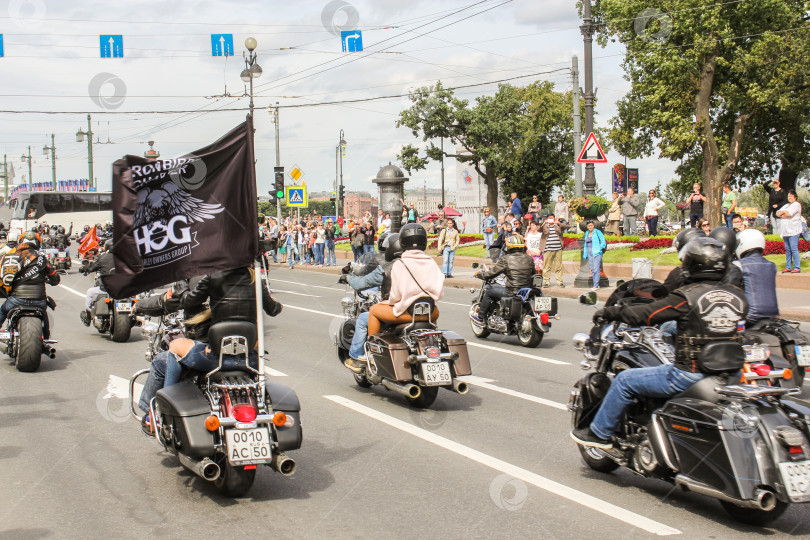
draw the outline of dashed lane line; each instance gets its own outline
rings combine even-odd
[[[393,417],[340,396],[334,395],[322,396],[335,403],[461,456],[530,484],[551,493],[653,534],[664,536],[681,534],[680,530],[668,526],[636,513],[514,465]]]
[[[86,297],[86,294],[78,291],[68,286],[63,284],[59,284],[58,286],[79,297],[84,298]]]
[[[470,346],[510,354],[556,365],[570,365],[570,363],[553,359],[505,349],[489,345],[467,341],[467,345]]]
[[[461,380],[471,385],[501,393],[510,396],[565,411],[569,410],[565,404],[506,388],[490,384],[497,381],[472,375],[457,377]]]

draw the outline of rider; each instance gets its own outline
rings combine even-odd
[[[183,292],[180,297],[180,306],[184,309],[199,309],[207,300],[211,309],[211,325],[226,321],[246,321],[256,324],[256,300],[255,281],[256,277],[253,267],[241,267],[204,276],[192,290]],[[181,374],[179,365],[201,372],[208,372],[216,368],[219,364],[206,343],[185,338],[180,338],[172,341],[168,352],[158,354],[150,366],[150,373],[144,385],[138,407],[147,414],[151,400],[159,389],[179,382]],[[282,305],[273,299],[264,282],[262,304],[265,313],[274,317],[282,311]],[[255,343],[250,345],[254,347],[249,356],[250,363],[255,369],[258,356]],[[151,434],[151,423],[148,414],[143,417],[143,430]],[[222,368],[233,369],[231,361],[226,357]],[[165,300],[171,300],[174,296],[171,288],[165,295]]]
[[[113,240],[107,240],[103,247],[104,251],[90,264],[82,268],[81,272],[86,276],[91,272],[98,271],[100,275],[96,278],[95,285],[87,289],[86,293],[85,306],[86,309],[80,312],[80,317],[85,326],[89,326],[91,321],[91,309],[96,296],[105,292],[101,276],[107,276],[115,273],[115,266],[114,257],[112,252],[113,244]]]
[[[493,300],[498,300],[506,296],[515,294],[522,288],[531,287],[535,268],[533,259],[525,253],[525,242],[522,236],[514,234],[506,238],[505,243],[507,250],[507,254],[499,259],[492,269],[486,271],[482,270],[476,273],[475,277],[484,280],[493,278],[503,273],[506,277],[506,286],[494,284],[487,284],[484,295],[478,307],[478,312],[470,314],[471,319],[478,324],[485,324],[487,319],[491,304]]]
[[[741,270],[743,283],[746,296],[749,303],[749,311],[746,321],[748,326],[760,320],[779,317],[779,310],[776,292],[776,282],[777,266],[772,262],[767,260],[763,255],[766,243],[763,233],[755,229],[747,229],[738,233],[738,244],[736,250],[737,259],[731,264]]]
[[[737,233],[732,229],[722,226],[718,226],[709,233],[710,237],[715,239],[724,244],[730,262],[736,260],[736,249],[738,244]],[[744,288],[742,272],[738,266],[730,264],[726,274],[721,281],[722,284],[732,285],[740,289]]]
[[[60,276],[48,263],[47,258],[38,251],[41,242],[35,233],[29,232],[20,237],[16,249],[22,263],[11,284],[11,290],[7,299],[0,309],[0,328],[4,322],[10,310],[18,306],[26,305],[39,308],[44,313],[47,309],[48,304],[45,284],[58,285],[60,281]],[[43,317],[43,334],[47,340],[49,336],[48,317]]]
[[[594,323],[600,325],[610,321],[618,321],[632,326],[653,325],[670,320],[678,320],[675,362],[654,367],[629,369],[620,372],[613,381],[591,425],[572,431],[570,436],[581,445],[607,449],[612,448],[611,437],[617,430],[625,409],[638,397],[644,396],[660,398],[667,398],[683,391],[707,376],[699,354],[702,347],[716,340],[739,341],[741,337],[737,327],[738,321],[745,318],[749,308],[743,292],[733,286],[720,284],[729,264],[728,256],[721,242],[711,238],[697,238],[688,243],[679,254],[685,271],[687,284],[677,289],[666,297],[651,303],[632,306],[611,306],[598,311],[594,316]]]
[[[672,245],[678,253],[693,239],[698,238],[706,237],[706,234],[700,229],[694,228],[685,229],[677,234]],[[684,270],[683,266],[677,266],[669,273],[663,284],[669,293],[684,285],[684,280],[683,276]]]
[[[71,245],[70,238],[71,233],[72,235],[73,224],[71,221],[70,228],[66,233],[64,226],[59,225],[55,237],[55,246],[57,250],[66,252],[66,257],[70,258],[70,253],[69,246]]]

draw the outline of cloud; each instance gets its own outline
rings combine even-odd
[[[575,2],[568,0],[519,0],[514,5],[513,9],[515,23],[522,25],[538,26],[544,29],[565,27],[577,27],[581,24]]]

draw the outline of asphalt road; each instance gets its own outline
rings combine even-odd
[[[561,299],[560,316],[538,349],[523,349],[514,338],[474,339],[467,320],[468,291],[447,288],[439,324],[468,338],[473,371],[471,392],[462,396],[443,389],[431,410],[419,412],[410,409],[403,398],[380,387],[360,389],[336,357],[330,333],[340,323],[340,299],[347,293],[332,274],[272,269],[271,283],[275,296],[286,305],[281,316],[267,321],[267,347],[275,380],[293,387],[302,401],[304,434],[303,449],[291,453],[299,469],[290,479],[262,467],[248,496],[235,500],[224,498],[209,484],[186,471],[129,417],[124,380],[147,365],[139,329],[126,344],[117,344],[81,324],[78,317],[90,279],[74,273],[50,291],[58,303],[53,334],[59,341],[55,360],[45,359],[39,373],[21,374],[5,360],[0,369],[0,538],[143,538],[147,537],[400,538],[627,538],[669,534],[692,538],[754,538],[763,534],[810,536],[810,505],[795,505],[766,530],[737,524],[713,501],[622,470],[605,475],[587,469],[568,435],[570,425],[565,406],[571,386],[581,375],[580,356],[569,343],[573,332],[588,330],[592,309]]]

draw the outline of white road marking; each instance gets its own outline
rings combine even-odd
[[[570,363],[534,355],[510,350],[490,345],[487,345],[475,342],[468,341],[467,344],[469,346],[481,348],[527,358],[557,365],[570,365]]]
[[[270,279],[271,287],[273,282],[278,282],[298,285],[304,287],[311,287],[323,289],[340,292],[342,290],[337,286],[333,287],[329,287],[309,284],[292,281],[279,279],[271,277]]]
[[[583,492],[559,483],[446,438],[340,396],[334,395],[324,395],[326,399],[359,413],[459,455],[552,493],[635,527],[660,536],[681,534],[681,531]]]
[[[275,293],[291,294],[294,295],[310,297],[317,298],[321,298],[321,296],[298,292],[279,289],[271,288],[272,292]]]
[[[285,304],[283,308],[287,308],[299,310],[327,316],[335,318],[347,318],[343,315],[330,313],[322,311],[306,308]]]
[[[86,298],[86,294],[75,290],[63,284],[59,284],[58,286],[68,291],[69,292],[82,298]]]
[[[287,375],[281,372],[268,367],[265,367],[265,371],[264,369],[265,374],[278,377],[283,377],[287,376]]]
[[[490,384],[495,381],[472,375],[457,377],[461,380],[471,385],[483,388],[543,405],[549,406],[560,410],[567,411],[567,406],[564,404],[514,390]]]
[[[125,399],[129,399],[129,380],[115,375],[109,375],[108,384],[106,388],[106,393],[103,397],[103,399],[109,399],[114,398]],[[136,402],[140,397],[143,388],[143,384],[137,382],[134,386],[134,394],[133,398]]]
[[[458,306],[470,308],[470,304],[454,303],[455,302],[444,301],[440,301],[438,303],[440,304],[444,304]]]

